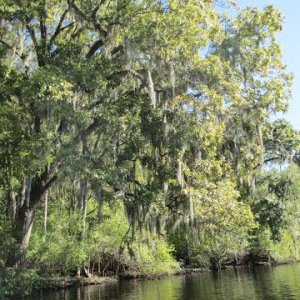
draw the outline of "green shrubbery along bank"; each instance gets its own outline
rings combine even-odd
[[[98,275],[134,277],[176,273],[183,267],[207,267],[218,269],[225,265],[252,264],[259,261],[295,261],[299,259],[299,166],[299,133],[285,120],[271,121],[272,114],[287,110],[292,77],[286,70],[276,36],[282,29],[282,14],[272,5],[260,10],[253,7],[241,10],[231,1],[220,2],[211,0],[170,1],[102,0],[52,0],[22,1],[0,0],[0,266],[1,294],[29,294],[33,287],[42,287],[47,279]]]

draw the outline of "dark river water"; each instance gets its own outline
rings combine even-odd
[[[232,269],[225,270],[219,273],[204,273],[189,275],[168,277],[158,280],[141,281],[137,280],[122,281],[118,283],[114,283],[104,286],[91,286],[63,291],[48,293],[34,297],[30,297],[31,300],[43,299],[44,300],[75,300],[79,299],[90,300],[98,300],[102,299],[117,300],[178,300],[180,299],[193,300],[276,300],[295,299],[300,300],[300,264],[294,264],[292,265],[284,265],[276,267],[259,267],[253,270],[243,269],[236,270]]]

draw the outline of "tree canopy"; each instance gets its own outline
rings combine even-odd
[[[225,3],[228,9],[220,9],[219,2],[211,0],[170,1],[128,0],[54,0],[20,1],[0,0],[0,146],[0,174],[1,216],[0,231],[6,232],[5,239],[9,245],[0,251],[3,263],[11,267],[24,266],[28,246],[32,257],[42,252],[31,250],[30,241],[33,225],[37,228],[34,234],[33,248],[46,247],[45,242],[35,240],[48,232],[57,236],[74,229],[70,237],[73,244],[89,246],[76,248],[85,258],[89,252],[100,253],[101,243],[107,243],[101,237],[93,235],[100,226],[105,237],[107,225],[114,229],[115,224],[127,224],[128,231],[120,232],[115,246],[121,254],[126,250],[132,258],[137,257],[139,234],[154,233],[165,242],[173,241],[176,249],[178,238],[191,233],[200,241],[208,237],[201,251],[220,257],[210,249],[226,248],[240,250],[232,244],[248,245],[249,232],[272,221],[264,214],[266,202],[257,203],[256,185],[261,183],[260,175],[266,163],[291,160],[299,150],[299,134],[284,120],[271,121],[272,113],[286,111],[290,92],[292,75],[287,72],[276,36],[282,29],[282,14],[273,6],[267,6],[262,10],[252,7],[240,11],[229,1]],[[68,261],[73,268],[86,267],[88,263],[86,258]],[[277,191],[278,184],[272,182],[272,193],[281,199]],[[62,218],[64,224],[55,224],[53,218]],[[116,211],[120,219],[111,218],[112,211]],[[231,17],[230,10],[236,10],[236,17]],[[270,225],[272,235],[275,229]]]

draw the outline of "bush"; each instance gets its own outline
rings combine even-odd
[[[170,245],[164,240],[162,240],[157,237],[153,236],[150,240],[138,240],[134,242],[132,248],[136,256],[136,260],[142,275],[151,275],[149,276],[158,275],[172,274],[181,269],[179,263],[173,258],[174,246]]]
[[[39,288],[41,281],[41,279],[35,269],[15,269],[9,268],[4,270],[0,277],[0,296],[23,296],[28,295],[32,292],[33,288]]]

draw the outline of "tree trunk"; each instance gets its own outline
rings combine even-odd
[[[56,173],[57,169],[55,164],[53,168],[46,168],[45,172],[39,177],[27,179],[26,188],[26,194],[25,201],[21,202],[20,206],[17,210],[16,216],[14,222],[13,233],[13,237],[16,243],[16,247],[10,251],[6,263],[6,267],[12,267],[17,268],[25,264],[26,253],[32,231],[33,223],[35,212],[37,205],[41,202],[43,198],[45,193],[56,180]]]
[[[33,222],[35,211],[35,207],[28,207],[25,203],[19,210],[15,220],[15,226],[13,235],[18,246],[10,252],[8,258],[6,262],[6,267],[14,267],[16,268],[24,264],[26,255],[26,251],[28,246],[33,224]]]
[[[48,191],[46,191],[45,195],[45,199],[44,214],[44,235],[47,231],[47,227],[48,215]]]
[[[81,237],[83,240],[86,226],[86,222],[87,206],[87,191],[88,183],[86,178],[84,179],[80,179],[79,184],[78,191],[78,195],[77,202],[78,202],[77,206],[79,209],[82,216],[82,226]]]
[[[94,188],[94,192],[96,197],[98,201],[98,219],[99,225],[103,220],[104,215],[103,214],[104,202],[102,188],[100,187],[101,188],[96,187],[98,188]]]
[[[10,216],[11,220],[15,220],[17,208],[17,206],[16,193],[13,191],[12,190],[9,194],[9,201],[8,208],[9,206],[9,211],[8,215]]]
[[[84,239],[84,237],[86,229],[86,224],[87,208],[87,200],[88,202],[87,195],[87,179],[85,179],[84,182],[84,192],[82,202],[83,202],[82,219],[82,239]]]

